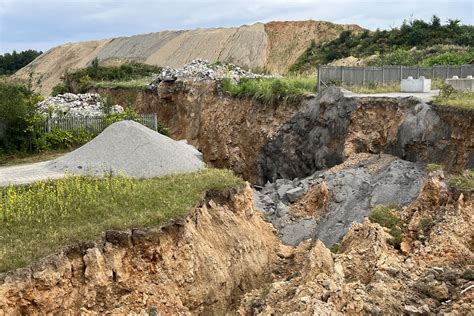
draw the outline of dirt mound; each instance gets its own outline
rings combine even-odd
[[[123,173],[127,176],[145,178],[198,171],[206,166],[199,157],[199,152],[191,146],[160,134],[134,121],[122,121],[113,124],[107,128],[99,135],[90,142],[76,150],[49,163],[48,167],[54,170],[67,171],[74,174],[103,175],[111,172],[115,174]]]
[[[16,74],[18,78],[28,80],[31,73],[34,88],[44,94],[49,94],[53,86],[60,82],[60,78],[66,70],[85,67],[96,57],[106,64],[119,64],[132,61],[141,62],[154,65],[177,68],[181,67],[195,59],[202,58],[212,62],[221,61],[235,64],[250,69],[269,70],[273,72],[283,73],[290,67],[313,40],[317,42],[330,40],[336,38],[343,30],[357,28],[357,26],[339,25],[327,22],[307,21],[300,22],[276,22],[265,24],[259,23],[231,28],[223,28],[201,29],[181,31],[166,31],[98,41],[83,42],[58,46],[49,50]]]

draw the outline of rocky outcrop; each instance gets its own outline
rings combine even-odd
[[[276,136],[263,147],[260,163],[262,181],[274,181],[279,178],[293,179],[307,176],[316,171],[337,165],[353,154],[363,152],[393,154],[403,159],[415,162],[431,162],[443,164],[449,170],[458,172],[464,169],[473,167],[474,145],[474,111],[425,104],[414,98],[366,97],[348,97],[336,87],[331,87],[309,102],[305,108],[294,115],[289,122],[283,125]]]
[[[374,206],[381,205],[407,205],[418,197],[426,173],[417,165],[389,155],[355,154],[343,163],[325,171],[319,171],[308,177],[301,179],[290,180],[280,179],[273,183],[268,182],[262,190],[253,192],[257,208],[263,211],[267,219],[278,229],[282,242],[293,245],[298,245],[301,241],[309,239],[319,239],[329,247],[341,240],[354,222],[362,222]],[[298,198],[292,198],[297,189],[300,193]]]
[[[268,70],[275,73],[285,73],[313,40],[317,43],[331,40],[338,37],[341,32],[347,29],[361,29],[354,25],[341,25],[319,21],[295,21],[293,22],[272,22],[265,24],[259,23],[230,28],[222,28],[200,29],[181,31],[165,31],[126,37],[120,37],[106,40],[64,44],[49,50],[34,61],[16,73],[17,78],[28,80],[31,76],[33,87],[43,94],[49,94],[54,86],[60,82],[60,77],[68,70],[86,67],[95,58],[99,58],[104,64],[120,64],[126,62],[141,62],[153,65],[174,67],[179,68],[195,59],[200,58],[213,62],[220,61],[233,63],[248,69]]]
[[[0,315],[49,314],[166,314],[223,314],[237,303],[241,295],[268,280],[272,268],[278,259],[276,255],[280,246],[277,237],[273,234],[271,226],[262,220],[261,215],[253,210],[251,190],[248,186],[244,188],[209,192],[203,202],[191,211],[187,217],[157,228],[143,229],[134,229],[130,231],[108,231],[100,241],[70,248],[46,258],[30,266],[0,276]]]
[[[344,238],[337,254],[333,254],[319,241],[302,243],[293,252],[286,255],[287,263],[280,277],[276,277],[273,281],[247,294],[242,301],[239,310],[242,315],[274,315],[287,314],[310,315],[379,315],[388,314],[421,315],[440,314],[467,315],[471,313],[474,300],[474,287],[472,282],[473,255],[472,242],[474,234],[469,228],[474,224],[473,201],[451,191],[442,179],[434,177],[427,180],[418,198],[408,206],[401,209],[399,216],[402,220],[404,239],[413,246],[407,253],[396,251],[388,241],[391,237],[384,228],[367,220],[354,224]],[[412,229],[420,230],[419,217],[432,216],[433,221],[423,238],[413,239]],[[286,267],[297,267],[297,272]]]

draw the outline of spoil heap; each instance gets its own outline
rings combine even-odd
[[[275,76],[262,75],[250,72],[243,69],[242,68],[230,63],[227,64],[219,63],[210,64],[207,60],[195,59],[180,69],[176,69],[169,67],[165,67],[159,76],[150,83],[149,88],[152,89],[159,85],[160,82],[172,82],[178,80],[192,80],[196,81],[207,80],[219,80],[225,78],[230,78],[233,82],[237,82],[244,78],[253,79],[273,77]]]
[[[103,115],[104,103],[99,94],[91,93],[80,94],[66,93],[61,95],[50,97],[37,104],[37,108],[38,112],[45,116],[50,116],[54,117],[63,116],[99,116]],[[123,112],[123,108],[119,105],[114,105],[110,110],[112,113],[117,112]]]
[[[113,124],[107,128],[99,135],[90,142],[68,154],[52,161],[48,164],[48,168],[60,171],[67,171],[73,174],[81,174],[98,176],[110,173],[121,174],[131,177],[145,178],[192,172],[205,168],[205,165],[200,158],[200,153],[193,147],[185,143],[176,141],[158,133],[134,121],[122,121]]]

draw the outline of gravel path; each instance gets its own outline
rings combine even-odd
[[[48,161],[43,162],[4,167],[0,167],[0,187],[11,185],[25,184],[43,180],[54,179],[65,177],[65,173],[60,171],[55,171],[47,168]]]

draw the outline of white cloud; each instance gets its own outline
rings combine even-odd
[[[302,20],[306,19],[325,20],[340,23],[354,23],[370,29],[397,26],[412,15],[416,18],[428,19],[435,13],[444,21],[448,18],[459,18],[466,24],[473,24],[473,5],[470,1],[458,0],[449,1],[433,0],[370,1],[336,0],[327,1],[315,0],[190,0],[69,0],[0,0],[0,49],[4,52],[16,47],[29,47],[44,50],[58,43],[152,32],[162,30],[172,30],[205,27],[234,26],[274,20]]]

